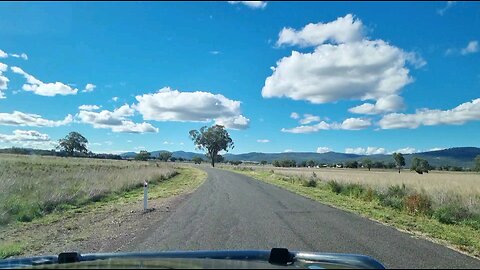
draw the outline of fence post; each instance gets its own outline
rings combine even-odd
[[[144,211],[147,211],[148,207],[148,183],[145,179],[144,184]]]

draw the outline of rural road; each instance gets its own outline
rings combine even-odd
[[[388,268],[480,268],[480,261],[439,245],[423,240],[414,238],[410,235],[358,216],[319,203],[274,186],[234,173],[216,169],[204,168],[208,174],[208,179],[198,190],[174,208],[156,227],[151,229],[147,236],[127,248],[132,251],[202,250],[249,249],[270,249],[274,247],[285,247],[291,250],[304,251],[350,253],[367,255],[376,258]]]

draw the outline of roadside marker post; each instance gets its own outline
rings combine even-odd
[[[148,207],[147,202],[148,204],[148,183],[145,179],[144,184],[144,211],[147,211]]]

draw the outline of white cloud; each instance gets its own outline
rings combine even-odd
[[[313,53],[301,53],[294,50],[290,57],[285,57],[278,61],[275,70],[271,76],[266,79],[261,95],[266,98],[285,96],[294,100],[306,100],[312,103],[317,104],[332,102],[340,100],[365,100],[370,99],[377,100],[384,97],[398,94],[401,88],[413,81],[409,74],[409,70],[404,66],[408,60],[407,54],[400,49],[380,40],[375,40],[335,45],[327,44],[317,47]]]
[[[22,75],[27,79],[27,83],[22,86],[22,90],[33,92],[38,95],[44,96],[67,95],[74,95],[78,93],[78,89],[74,89],[67,85],[60,82],[50,83],[45,83],[37,79],[33,76],[27,73],[18,67],[11,67],[11,70],[15,73]]]
[[[101,106],[93,105],[82,105],[78,107],[80,110],[91,111],[97,110],[101,108]]]
[[[89,83],[85,86],[85,89],[81,91],[84,92],[92,92],[96,87],[96,85]]]
[[[437,8],[437,13],[442,16],[446,13],[445,12],[456,4],[456,1],[447,1],[446,6],[444,8],[438,9]]]
[[[210,54],[215,55],[221,54],[220,53],[220,51],[210,51]]]
[[[312,46],[317,46],[323,44],[328,41],[334,43],[342,43],[360,41],[362,40],[364,35],[363,24],[359,19],[355,19],[352,14],[348,14],[344,17],[339,17],[334,21],[327,23],[315,23],[317,24],[310,23],[300,30],[296,30],[291,28],[283,28],[279,34],[277,45],[289,45]]]
[[[305,114],[303,115],[304,117],[298,122],[303,125],[309,124],[313,122],[319,122],[321,120],[319,116],[315,116],[310,114]]]
[[[271,141],[267,139],[258,139],[257,142],[260,143],[268,143]]]
[[[402,97],[395,95],[391,95],[385,97],[379,98],[375,104],[367,103],[354,107],[349,109],[349,112],[359,114],[369,114],[367,115],[379,114],[398,111],[405,107]]]
[[[419,152],[417,149],[411,147],[407,147],[405,148],[399,149],[393,152],[399,153],[406,154],[411,154]]]
[[[300,117],[300,115],[298,113],[294,112],[292,112],[290,116],[292,119],[299,119]]]
[[[327,147],[318,147],[316,151],[316,153],[325,153],[333,151],[329,148]]]
[[[16,58],[21,58],[25,60],[28,60],[28,58],[27,54],[23,53],[21,54],[9,54],[9,56]]]
[[[267,2],[265,1],[228,1],[228,3],[233,4],[242,4],[247,6],[253,9],[262,9],[266,7],[267,6]]]
[[[449,125],[459,125],[471,121],[480,120],[480,98],[464,103],[450,110],[440,110],[422,109],[418,110],[413,114],[393,113],[385,115],[377,124],[383,129],[409,128],[414,129],[420,126]]]
[[[162,143],[165,145],[172,145],[175,143],[171,142],[165,141]]]
[[[461,54],[464,55],[470,54],[478,52],[479,48],[478,47],[478,41],[474,40],[476,41],[470,41],[466,47],[461,50]]]
[[[249,119],[241,115],[240,105],[240,101],[231,100],[222,95],[199,91],[193,92],[181,92],[165,86],[156,93],[136,96],[138,103],[132,106],[142,114],[145,120],[166,121],[197,122],[204,122],[214,120],[216,124],[224,125],[225,127],[233,129],[243,129],[248,127]]]
[[[347,148],[345,149],[345,153],[350,154],[364,155],[368,155],[385,154],[386,152],[387,151],[383,148],[375,147],[371,147],[363,148],[360,147],[356,148]]]
[[[0,58],[7,58],[8,56],[8,54],[2,50],[0,48]]]
[[[134,110],[130,106],[125,104],[119,108],[113,111],[104,110],[97,112],[82,110],[77,114],[77,116],[81,123],[91,124],[95,128],[106,128],[110,129],[114,132],[125,133],[137,133],[158,132],[159,130],[150,124],[145,122],[141,123],[136,123],[126,118],[134,115]]]
[[[12,135],[2,134],[0,134],[0,142],[9,142],[30,141],[49,141],[50,139],[48,135],[46,134],[39,133],[38,131],[30,130],[14,130]]]
[[[447,148],[436,147],[434,148],[429,149],[426,151],[438,151],[446,149]]]
[[[4,73],[7,69],[9,67],[5,64],[0,62],[0,99],[4,99],[5,98],[4,94],[2,90],[6,90],[8,88],[8,84],[9,80],[7,77],[3,76],[3,71]]]
[[[314,125],[304,125],[296,127],[290,129],[282,128],[281,132],[294,133],[312,133],[317,132],[321,130],[359,130],[364,129],[372,125],[369,119],[353,118],[349,118],[345,120],[340,124],[335,122],[333,123],[329,123],[322,121]]]
[[[364,34],[366,30],[361,21],[350,14],[328,23],[309,24],[300,30],[285,28],[280,32],[277,45],[283,45],[314,46],[313,52],[301,52],[293,50],[291,55],[278,60],[271,76],[266,78],[262,93],[263,98],[285,97],[295,100],[303,100],[315,104],[319,104],[335,102],[342,100],[372,100],[376,103],[366,103],[350,109],[351,112],[365,114],[377,114],[397,111],[404,108],[403,100],[400,94],[402,88],[414,80],[409,76],[410,71],[407,64],[420,69],[427,63],[415,52],[407,52],[380,39],[370,40]]]
[[[24,126],[47,127],[55,127],[67,125],[73,121],[72,115],[67,115],[64,120],[57,121],[49,120],[43,118],[39,115],[34,114],[30,114],[17,111],[12,112],[14,113],[0,113],[0,125],[15,126]]]
[[[250,120],[242,115],[237,115],[239,116],[227,117],[220,117],[215,119],[215,124],[224,126],[225,128],[230,129],[241,130],[245,129],[249,127],[249,122]]]
[[[115,102],[117,102],[119,98],[115,96],[116,97],[112,97],[112,100]]]
[[[289,153],[287,152],[291,152],[295,151],[291,149],[287,149],[282,152]]]

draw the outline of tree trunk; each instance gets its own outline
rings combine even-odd
[[[211,163],[212,167],[216,166],[214,165],[215,161],[215,156],[212,152],[212,154],[210,154],[211,158]]]

